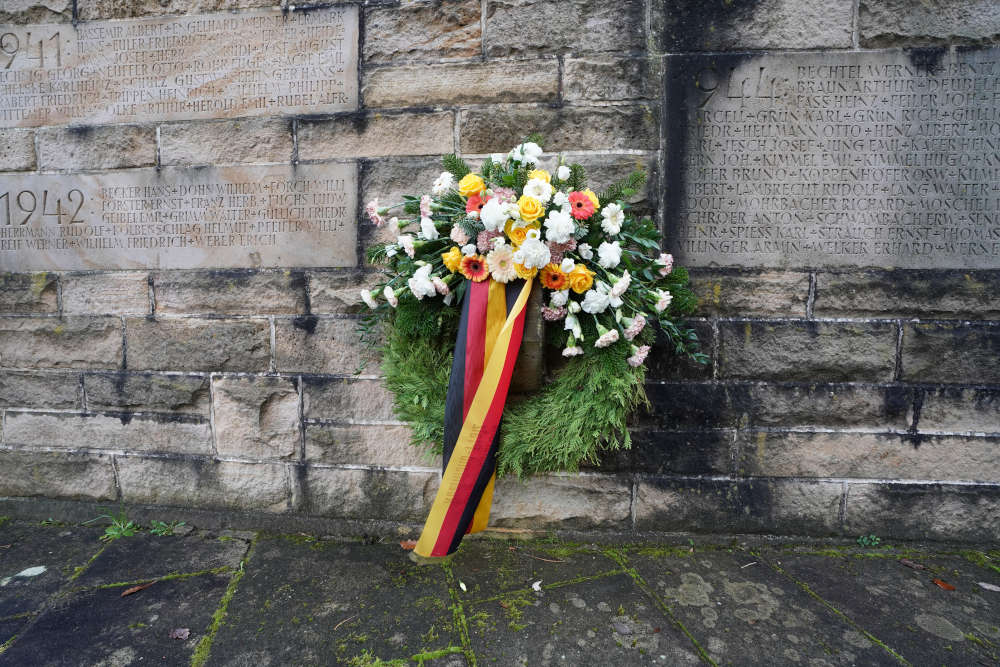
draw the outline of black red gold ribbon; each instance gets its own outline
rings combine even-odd
[[[495,478],[496,454],[499,438],[498,430],[523,333],[526,304],[533,284],[531,279],[503,284],[491,280],[467,283],[446,404],[444,446],[444,471],[441,484],[415,549],[417,555],[425,557],[442,557],[455,552],[465,534],[484,530],[489,520]]]

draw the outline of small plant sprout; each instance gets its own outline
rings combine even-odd
[[[111,523],[106,527],[105,532],[100,538],[103,542],[109,542],[124,537],[134,536],[137,532],[141,531],[141,527],[134,522],[128,519],[123,505],[117,514],[103,514],[88,521],[84,522],[84,525],[101,520],[106,520]]]
[[[175,530],[185,525],[185,521],[172,521],[168,523],[163,521],[155,520],[151,520],[150,525],[149,532],[154,535],[159,536],[168,536],[173,535]]]
[[[862,535],[857,539],[857,543],[861,546],[867,548],[874,548],[880,545],[880,538],[873,534],[868,535]]]

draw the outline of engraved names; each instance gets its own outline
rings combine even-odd
[[[673,57],[667,84],[668,186],[665,201],[668,245],[686,264],[759,267],[867,266],[914,268],[1000,268],[1000,49],[952,52],[943,50]]]
[[[357,168],[353,162],[317,165],[244,167],[139,169],[89,174],[11,174],[0,177],[0,271],[15,271],[160,268],[165,269],[262,267],[353,266],[357,264]]]
[[[164,18],[87,22],[73,25],[0,25],[0,127],[25,127],[70,123],[99,124],[355,110],[358,104],[357,73],[358,8],[355,4],[303,12],[270,10]]]

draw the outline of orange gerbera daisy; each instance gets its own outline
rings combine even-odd
[[[584,192],[580,191],[574,191],[569,194],[568,199],[571,206],[571,210],[573,217],[579,220],[584,220],[592,216],[595,210],[595,205],[593,199]]]
[[[550,263],[543,268],[540,275],[543,286],[552,290],[561,290],[567,287],[568,280],[567,276],[560,268],[558,264]]]
[[[484,197],[479,194],[473,194],[468,199],[466,203],[466,212],[469,213],[476,212],[476,213],[480,212],[485,204],[490,198],[489,196]]]
[[[475,282],[481,282],[489,276],[489,271],[485,257],[478,255],[469,255],[462,258],[459,270],[463,276]]]

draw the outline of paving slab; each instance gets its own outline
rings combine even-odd
[[[406,659],[414,655],[462,646],[447,584],[447,571],[439,566],[419,567],[410,562],[397,543],[378,545],[264,536],[253,546],[244,575],[228,607],[227,616],[214,641],[209,664],[225,666],[250,665],[348,664],[352,661]],[[447,665],[456,661],[455,656],[443,656],[437,664]]]
[[[192,532],[187,535],[158,536],[147,533],[142,533],[112,541],[75,581],[73,585],[83,587],[158,578],[171,574],[197,572],[224,567],[237,568],[247,549],[250,541],[204,532]]]
[[[766,665],[802,663],[812,665],[899,665],[895,658],[863,637],[859,632],[792,582],[748,552],[661,550],[653,548],[629,554],[628,561],[719,665]]]
[[[122,665],[147,664],[189,666],[197,644],[204,635],[229,581],[226,575],[203,575],[184,579],[161,581],[137,593],[122,598],[125,587],[96,588],[63,596],[52,601],[50,605],[0,657],[0,666],[62,667],[78,667],[82,665]],[[187,639],[171,639],[170,632],[185,627],[190,631]]]
[[[24,627],[32,620],[32,616],[21,616],[19,617],[11,618],[0,620],[0,647],[21,632]]]
[[[102,546],[98,538],[102,532],[88,527],[43,526],[36,523],[11,522],[0,526],[0,573],[0,618],[39,610],[47,598],[65,585],[77,567],[84,565]]]
[[[941,557],[935,559],[943,568],[941,572],[927,571],[906,566],[894,557],[836,556],[776,553],[767,556],[775,565],[797,581],[801,582],[903,658],[915,665],[1000,665],[997,637],[1000,633],[1000,595],[970,585],[964,578],[972,573],[960,559]],[[961,586],[949,591],[934,583],[934,578],[953,586],[943,575],[948,571],[955,571]],[[989,572],[984,568],[979,580],[988,581]]]

